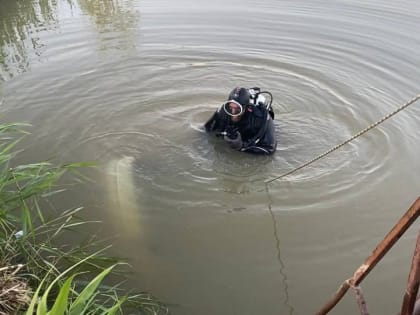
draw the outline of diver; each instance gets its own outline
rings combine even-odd
[[[204,125],[207,132],[214,132],[216,136],[221,137],[234,149],[239,151],[263,154],[273,154],[276,150],[277,144],[273,120],[274,118],[274,113],[271,106],[273,98],[271,92],[262,91],[257,87],[249,89],[238,87],[231,91],[227,100],[213,115]],[[265,95],[270,96],[270,102],[267,101]]]

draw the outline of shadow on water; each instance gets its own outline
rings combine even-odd
[[[5,81],[19,74],[24,72],[29,68],[31,59],[30,55],[34,55],[39,58],[44,50],[45,45],[41,40],[38,33],[40,30],[55,29],[57,21],[57,2],[52,0],[43,1],[39,0],[27,1],[29,0],[17,0],[15,1],[0,1],[0,21],[2,21],[0,28],[0,80]]]

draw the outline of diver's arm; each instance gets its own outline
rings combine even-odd
[[[226,134],[224,135],[224,139],[229,145],[232,149],[238,150],[242,150],[243,146],[243,143],[241,135],[238,130],[234,132],[236,133],[232,134]]]
[[[206,132],[216,132],[216,136],[223,136],[223,139],[228,143],[230,147],[236,150],[241,150],[243,146],[243,143],[241,135],[238,130],[231,128],[233,127],[226,122],[226,118],[218,109],[213,115],[204,125]]]
[[[216,124],[217,126],[218,111],[216,111],[212,116],[204,125],[205,129],[207,132],[211,132],[211,131],[215,130]]]
[[[216,136],[222,136],[224,131],[225,132],[227,127],[228,127],[229,122],[229,118],[227,114],[222,110],[221,106],[204,125],[206,131],[209,132],[216,132]]]

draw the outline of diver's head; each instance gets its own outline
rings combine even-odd
[[[251,96],[249,90],[245,88],[236,87],[236,88],[231,91],[228,98],[228,101],[235,101],[244,107],[246,107],[250,102],[250,98]]]
[[[238,88],[233,89],[229,95],[228,99],[224,106],[225,112],[230,116],[232,121],[235,122],[239,121],[244,113],[246,108],[250,103],[250,93],[248,89],[244,88],[236,87]]]

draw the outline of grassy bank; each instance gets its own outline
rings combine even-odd
[[[106,248],[98,250],[97,240],[92,239],[82,244],[63,244],[63,234],[73,231],[88,223],[80,219],[84,213],[81,208],[69,209],[53,215],[45,208],[50,197],[65,191],[57,186],[57,181],[66,173],[87,165],[71,164],[56,166],[46,162],[21,165],[14,165],[14,160],[19,153],[15,146],[26,133],[27,126],[20,124],[0,124],[0,314],[23,314],[52,315],[69,314],[73,315],[90,314],[168,314],[168,309],[147,293],[131,293],[124,291],[115,279],[111,284],[105,279],[111,275],[121,274],[126,266],[104,255]]]

